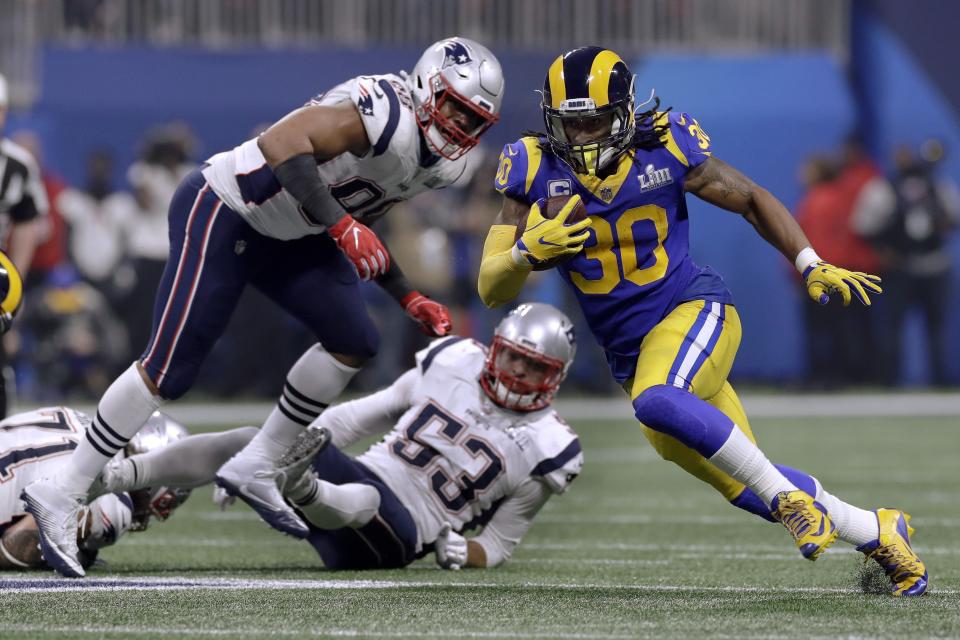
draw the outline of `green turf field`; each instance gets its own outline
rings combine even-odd
[[[809,470],[833,493],[862,506],[895,506],[914,514],[915,545],[930,569],[931,589],[921,600],[898,601],[884,595],[861,593],[861,557],[840,542],[815,564],[802,559],[784,530],[726,505],[711,489],[657,458],[634,426],[627,422],[575,422],[584,444],[586,468],[567,495],[551,501],[512,560],[501,569],[444,572],[428,558],[405,570],[336,574],[322,570],[310,548],[271,531],[242,504],[223,514],[213,510],[209,490],[199,490],[174,518],[141,534],[132,534],[101,555],[108,563],[89,572],[95,578],[77,582],[12,583],[24,574],[0,574],[6,588],[0,595],[0,638],[145,637],[602,638],[783,638],[960,637],[960,557],[957,544],[958,419],[756,419],[754,429],[771,460]]]

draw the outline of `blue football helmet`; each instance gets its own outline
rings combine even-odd
[[[618,158],[630,148],[636,128],[634,112],[634,75],[617,53],[601,47],[590,46],[574,49],[560,56],[551,64],[545,79],[541,102],[549,143],[553,152],[579,174],[594,175]],[[587,142],[578,142],[570,139],[565,125],[601,133]]]

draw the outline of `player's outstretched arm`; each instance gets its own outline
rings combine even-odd
[[[385,434],[395,426],[396,422],[411,405],[415,389],[420,378],[419,369],[413,368],[404,373],[389,387],[358,399],[336,405],[323,412],[311,425],[326,427],[331,432],[333,444],[339,448],[344,448],[366,437]]]
[[[447,335],[452,331],[452,324],[449,311],[445,305],[429,298],[413,287],[404,274],[395,260],[390,255],[390,265],[387,271],[376,280],[377,284],[387,292],[403,309],[406,314],[419,325],[422,332],[429,336],[440,337]]]
[[[523,202],[504,196],[501,210],[488,232],[484,246],[478,281],[479,295],[486,306],[495,307],[513,300],[519,293],[532,269],[531,263],[522,257],[518,260],[513,251],[517,226],[528,214],[530,207]]]
[[[854,296],[864,305],[870,305],[869,293],[881,293],[879,277],[859,272],[854,272],[823,262],[813,249],[803,231],[788,210],[775,196],[730,165],[712,156],[689,172],[684,183],[685,190],[714,205],[742,215],[751,223],[762,237],[795,264],[805,279],[810,297],[821,304],[825,304],[832,293],[839,293],[846,307]]]
[[[5,530],[0,541],[0,569],[22,569],[43,567],[44,563],[39,545],[39,535],[37,526],[32,515],[28,514]]]
[[[465,566],[488,567],[495,567],[507,560],[533,523],[535,516],[552,495],[550,489],[541,481],[530,479],[522,485],[502,503],[481,534],[469,540],[468,557]]]
[[[375,278],[387,272],[389,265],[389,255],[374,232],[341,210],[326,206],[327,187],[320,179],[317,169],[317,162],[325,161],[347,152],[361,157],[371,147],[363,123],[351,101],[335,105],[309,105],[292,112],[271,127],[258,138],[258,144],[280,185],[299,202],[306,215],[316,222],[325,225],[329,234],[352,263],[363,280]]]

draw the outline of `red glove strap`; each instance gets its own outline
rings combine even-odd
[[[400,300],[400,304],[405,310],[409,307],[411,303],[419,297],[425,297],[419,291],[413,290],[407,294]]]

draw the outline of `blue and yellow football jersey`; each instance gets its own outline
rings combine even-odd
[[[525,137],[503,148],[494,188],[509,197],[532,204],[543,197],[580,194],[593,222],[585,249],[557,269],[574,290],[593,334],[606,352],[614,377],[621,383],[632,374],[643,337],[681,302],[697,299],[731,304],[729,292],[717,272],[697,266],[689,256],[688,218],[683,183],[688,172],[711,156],[710,139],[695,119],[685,113],[660,114],[670,122],[661,147],[652,150],[634,149],[620,157],[615,173],[604,178],[575,174],[569,166],[549,151],[542,150],[537,137]]]

